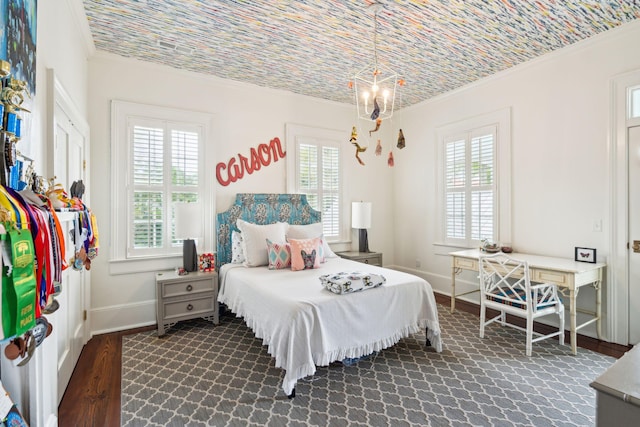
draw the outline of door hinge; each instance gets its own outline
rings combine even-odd
[[[87,319],[87,310],[83,310],[83,320],[86,321]]]
[[[83,166],[82,164],[83,170],[84,171],[86,171],[86,160],[83,160]]]

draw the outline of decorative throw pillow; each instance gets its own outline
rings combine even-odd
[[[268,255],[268,269],[282,269],[291,267],[291,252],[289,243],[274,243],[267,239],[266,239]]]
[[[327,257],[328,258],[338,257],[331,249],[323,235],[323,224],[321,222],[304,225],[289,225],[287,232],[287,239],[306,239],[318,237],[322,237],[321,258],[321,262],[325,262]]]
[[[245,259],[244,253],[242,247],[242,234],[234,230],[232,233],[232,244],[231,248],[232,250],[232,254],[231,263],[236,264],[244,263]]]
[[[265,241],[268,239],[274,242],[286,242],[286,230],[288,224],[280,222],[272,224],[262,225],[247,222],[241,219],[237,219],[237,226],[242,234],[242,245],[245,258],[244,265],[248,267],[252,267],[268,265],[268,258],[267,249]]]
[[[320,255],[319,257],[320,246],[322,243],[320,238],[306,239],[290,239],[289,243],[291,247],[291,269],[295,271],[318,268],[320,265]]]

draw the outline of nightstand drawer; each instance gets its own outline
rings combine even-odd
[[[338,252],[335,254],[343,258],[371,265],[382,266],[382,253],[376,252],[367,252],[349,251],[344,252]]]
[[[377,266],[381,266],[380,256],[376,255],[377,256],[372,256],[360,258],[357,261],[367,264],[375,265]]]
[[[214,291],[214,285],[213,280],[209,279],[204,280],[195,280],[187,282],[167,283],[166,282],[162,288],[163,292],[163,298],[174,297],[172,296],[186,295],[206,291]]]
[[[202,298],[184,300],[182,301],[168,302],[164,304],[164,320],[169,320],[173,318],[185,316],[196,316],[200,313],[213,312],[215,308],[216,301],[214,295],[209,295],[209,296]]]

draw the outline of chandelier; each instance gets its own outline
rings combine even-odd
[[[374,19],[374,61],[355,74],[353,78],[353,86],[355,90],[355,97],[358,118],[366,120],[372,120],[380,123],[381,121],[392,117],[395,104],[396,87],[398,83],[398,74],[388,67],[378,62],[377,46],[378,14],[382,8],[382,4],[377,1],[368,6],[373,9]]]

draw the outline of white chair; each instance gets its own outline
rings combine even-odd
[[[479,260],[481,300],[480,319],[480,337],[484,338],[485,326],[495,321],[504,326],[509,326],[526,332],[526,355],[531,356],[533,343],[548,338],[558,336],[560,344],[564,344],[564,305],[558,296],[557,285],[545,283],[538,284],[530,282],[530,274],[528,262],[511,258],[501,253],[494,255],[480,256]],[[533,323],[535,318],[556,313],[559,317],[559,331],[544,335],[533,331]],[[526,319],[526,329],[505,321],[507,313]],[[488,308],[500,311],[499,315],[486,321],[486,312]]]

